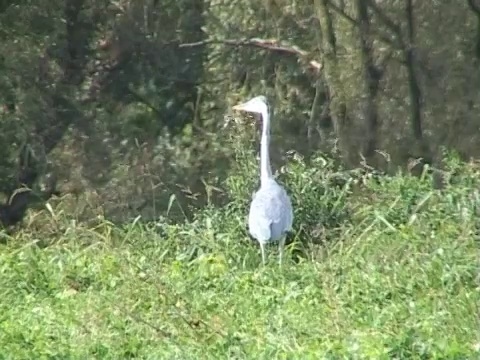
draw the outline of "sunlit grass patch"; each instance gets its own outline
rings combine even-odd
[[[292,244],[284,266],[280,268],[274,258],[275,248],[269,248],[269,263],[262,267],[258,245],[248,237],[245,225],[246,201],[238,194],[232,193],[230,203],[224,208],[209,207],[198,213],[194,221],[181,224],[145,224],[139,221],[119,227],[104,221],[94,229],[74,225],[66,219],[56,219],[58,230],[48,239],[42,239],[42,233],[23,231],[0,247],[0,355],[6,358],[183,358],[325,358],[392,359],[396,358],[471,359],[479,357],[478,317],[479,291],[478,225],[475,200],[471,195],[469,174],[442,192],[433,191],[428,185],[429,178],[420,179],[404,176],[367,181],[359,196],[345,187],[322,189],[328,178],[328,169],[323,176],[313,171],[307,178],[293,173],[283,179],[292,190],[296,201],[295,246],[302,242],[300,256],[292,257]],[[317,219],[323,229],[319,232],[312,214],[326,214],[335,212],[335,219]],[[301,163],[292,172],[310,171]],[[371,200],[362,197],[368,192]]]

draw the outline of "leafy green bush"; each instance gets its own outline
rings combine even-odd
[[[478,283],[478,230],[475,196],[471,186],[477,177],[476,164],[459,164],[455,169],[456,180],[442,190],[431,190],[429,174],[419,179],[406,175],[372,177],[339,169],[321,155],[308,164],[294,155],[280,171],[279,177],[291,194],[295,204],[295,235],[299,241],[311,243],[305,250],[308,260],[294,263],[289,255],[281,269],[274,260],[262,268],[258,245],[249,239],[246,229],[246,217],[251,191],[255,189],[258,173],[254,157],[242,150],[226,182],[229,203],[221,207],[211,204],[196,213],[193,219],[178,223],[162,216],[157,222],[143,223],[141,219],[119,226],[100,219],[95,228],[71,221],[66,213],[38,214],[37,218],[50,223],[51,231],[22,231],[0,246],[0,320],[0,354],[6,358],[58,357],[65,358],[179,357],[187,359],[200,357],[273,358],[281,357],[304,358],[477,358],[479,354],[477,331],[480,294]],[[317,242],[316,226],[324,226],[324,241]]]

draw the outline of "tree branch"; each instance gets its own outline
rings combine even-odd
[[[311,54],[308,52],[299,48],[298,46],[285,44],[279,40],[273,39],[262,39],[258,38],[242,39],[214,39],[213,38],[191,43],[183,43],[178,45],[179,48],[190,48],[215,44],[217,44],[235,47],[253,47],[275,52],[293,55],[298,57],[300,59],[306,61],[310,68],[318,72],[322,70],[322,65],[319,61],[311,60]]]
[[[359,26],[359,20],[349,15],[345,12],[343,8],[337,5],[331,0],[325,0],[327,3],[329,8],[333,10],[339,16],[347,21],[354,26],[357,27]],[[371,29],[371,34],[377,36],[379,40],[388,45],[398,48],[398,45],[389,37],[381,33],[377,30]],[[372,1],[369,1],[369,5],[371,5]]]

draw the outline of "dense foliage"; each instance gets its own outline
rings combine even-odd
[[[348,167],[357,167],[363,157],[369,165],[391,172],[417,158],[441,168],[441,147],[454,148],[465,158],[478,155],[478,127],[480,35],[477,31],[480,5],[476,0],[425,2],[418,1],[322,0],[307,2],[277,0],[259,1],[84,0],[14,1],[4,0],[0,6],[0,101],[4,106],[0,119],[2,149],[0,155],[0,190],[8,199],[20,185],[34,189],[36,196],[17,198],[16,209],[20,213],[37,198],[49,198],[55,186],[60,194],[79,196],[90,210],[82,214],[91,219],[94,197],[100,207],[92,213],[105,212],[112,220],[132,219],[140,212],[144,218],[154,218],[167,209],[168,199],[173,192],[184,206],[201,207],[207,202],[205,184],[219,187],[234,159],[221,130],[232,103],[259,93],[269,96],[274,108],[274,157],[277,165],[285,161],[283,154],[292,149],[308,158],[318,149],[330,154]],[[210,200],[220,201],[223,197],[216,193]]]
[[[470,158],[479,156],[480,52],[480,2],[476,0],[434,1],[406,0],[315,0],[311,1],[255,0],[0,0],[0,189],[0,324],[0,359],[69,358],[178,358],[475,359],[480,357],[478,305],[480,301],[479,242],[480,166]],[[293,200],[295,219],[283,268],[277,266],[275,246],[268,249],[269,263],[262,268],[258,246],[248,237],[245,220],[252,193],[258,184],[258,122],[231,114],[232,104],[258,94],[267,95],[273,106],[272,162]]]

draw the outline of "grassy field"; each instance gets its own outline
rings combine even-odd
[[[478,168],[472,165],[453,164],[451,170],[457,175],[443,191],[432,190],[430,177],[415,178],[405,175],[377,179],[336,171],[320,159],[307,166],[300,161],[292,161],[281,180],[288,185],[295,207],[295,236],[284,265],[279,268],[275,246],[268,249],[269,263],[262,268],[259,248],[246,234],[245,217],[256,173],[253,163],[229,178],[226,185],[232,200],[225,208],[210,207],[200,211],[194,221],[174,225],[164,219],[155,224],[144,224],[138,221],[119,227],[104,221],[94,228],[72,222],[66,215],[43,216],[50,231],[22,231],[0,246],[0,359],[117,359],[128,358],[163,359],[275,359],[480,359],[479,311],[479,254],[477,196]]]

